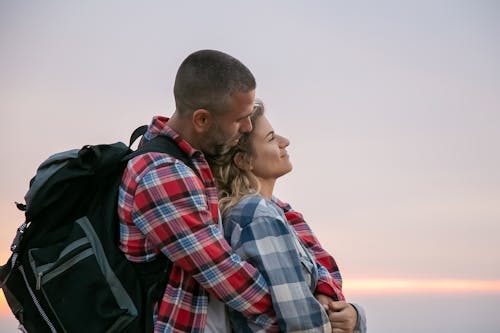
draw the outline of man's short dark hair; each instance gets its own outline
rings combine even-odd
[[[228,102],[232,94],[239,92],[245,93],[254,90],[256,86],[255,78],[248,68],[237,59],[229,55],[219,51],[211,50],[201,50],[191,54],[183,61],[178,70],[175,81],[174,88],[174,94],[176,105],[176,110],[182,115],[193,111],[197,109],[205,109],[215,113],[221,113],[226,111]]]

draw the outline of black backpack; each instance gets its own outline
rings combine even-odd
[[[24,329],[29,332],[153,332],[153,304],[160,299],[167,282],[171,262],[163,255],[149,263],[135,264],[129,262],[118,247],[119,237],[119,225],[117,211],[118,188],[128,160],[135,156],[151,151],[167,153],[183,162],[192,169],[196,170],[189,159],[172,140],[164,136],[157,136],[134,152],[130,147],[135,140],[145,132],[147,126],[140,126],[132,135],[128,146],[122,142],[89,146],[56,154],[50,157],[40,165],[25,197],[26,205],[17,203],[18,208],[25,211],[26,220],[19,228],[11,248],[12,254],[7,263],[0,267],[0,285],[10,308]]]

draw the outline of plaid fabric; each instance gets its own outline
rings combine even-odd
[[[319,280],[319,274],[325,275],[324,280],[334,283],[329,287],[329,296],[339,299],[333,290],[340,290],[340,286],[331,278],[327,270],[316,263],[313,255],[303,246],[292,227],[288,224],[282,210],[274,203],[258,195],[246,196],[224,216],[224,234],[234,251],[257,268],[265,278],[270,288],[274,306],[281,332],[331,332],[331,326],[325,311],[313,295]],[[235,332],[254,332],[262,329],[246,320],[242,315],[234,311],[230,311],[230,316]]]
[[[293,228],[302,242],[314,255],[317,262],[327,270],[330,276],[335,282],[333,285],[338,298],[338,300],[346,300],[342,292],[342,278],[339,269],[335,260],[321,245],[309,226],[304,219],[301,213],[294,211],[290,205],[282,201],[276,197],[273,197],[273,202],[282,209],[288,222]],[[320,288],[316,290],[326,295],[329,294]],[[329,279],[325,279],[326,284],[330,284]],[[326,278],[323,275],[320,279]]]
[[[147,153],[134,158],[128,164],[123,176],[119,192],[118,212],[120,217],[120,247],[130,261],[143,262],[151,260],[161,252],[174,263],[163,298],[155,310],[155,332],[203,332],[206,320],[208,292],[216,296],[230,307],[243,313],[253,321],[271,331],[273,330],[274,314],[268,288],[266,282],[257,270],[234,254],[217,226],[218,216],[218,202],[214,179],[202,153],[194,149],[165,124],[168,119],[163,117],[155,117],[145,136],[146,141],[157,135],[167,135],[173,138],[192,160],[202,179],[198,178],[190,168],[166,154],[158,153]]]
[[[293,210],[291,206],[275,197],[273,197],[273,201],[283,210],[289,224],[292,225],[298,236],[303,243],[314,255],[317,262],[327,269],[333,279],[337,281],[337,285],[341,287],[342,285],[342,280],[340,272],[335,260],[321,245],[318,239],[316,238],[311,229],[304,219],[301,213]],[[367,333],[367,321],[365,311],[360,305],[351,303],[356,309],[358,316],[354,333]],[[341,290],[338,294],[340,300],[345,300]],[[317,287],[317,292],[320,292]]]

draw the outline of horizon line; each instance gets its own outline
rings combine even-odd
[[[440,278],[432,279],[409,279],[374,278],[370,279],[350,279],[343,282],[343,290],[348,293],[365,294],[390,293],[393,294],[418,293],[445,293],[450,292],[473,293],[491,292],[496,293],[500,293],[500,280],[461,279]],[[0,293],[0,316],[12,315],[7,303],[2,289]]]
[[[353,292],[360,293],[377,293],[381,292],[406,293],[413,293],[430,292],[434,293],[459,292],[467,293],[472,292],[500,292],[500,280],[463,279],[438,278],[430,279],[406,279],[374,278],[372,279],[351,279],[343,281],[343,289]]]

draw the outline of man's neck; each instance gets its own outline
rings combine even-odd
[[[182,139],[186,141],[195,149],[199,149],[198,141],[195,138],[192,128],[191,119],[186,117],[180,117],[175,111],[171,118],[168,120],[167,125],[177,133]]]

